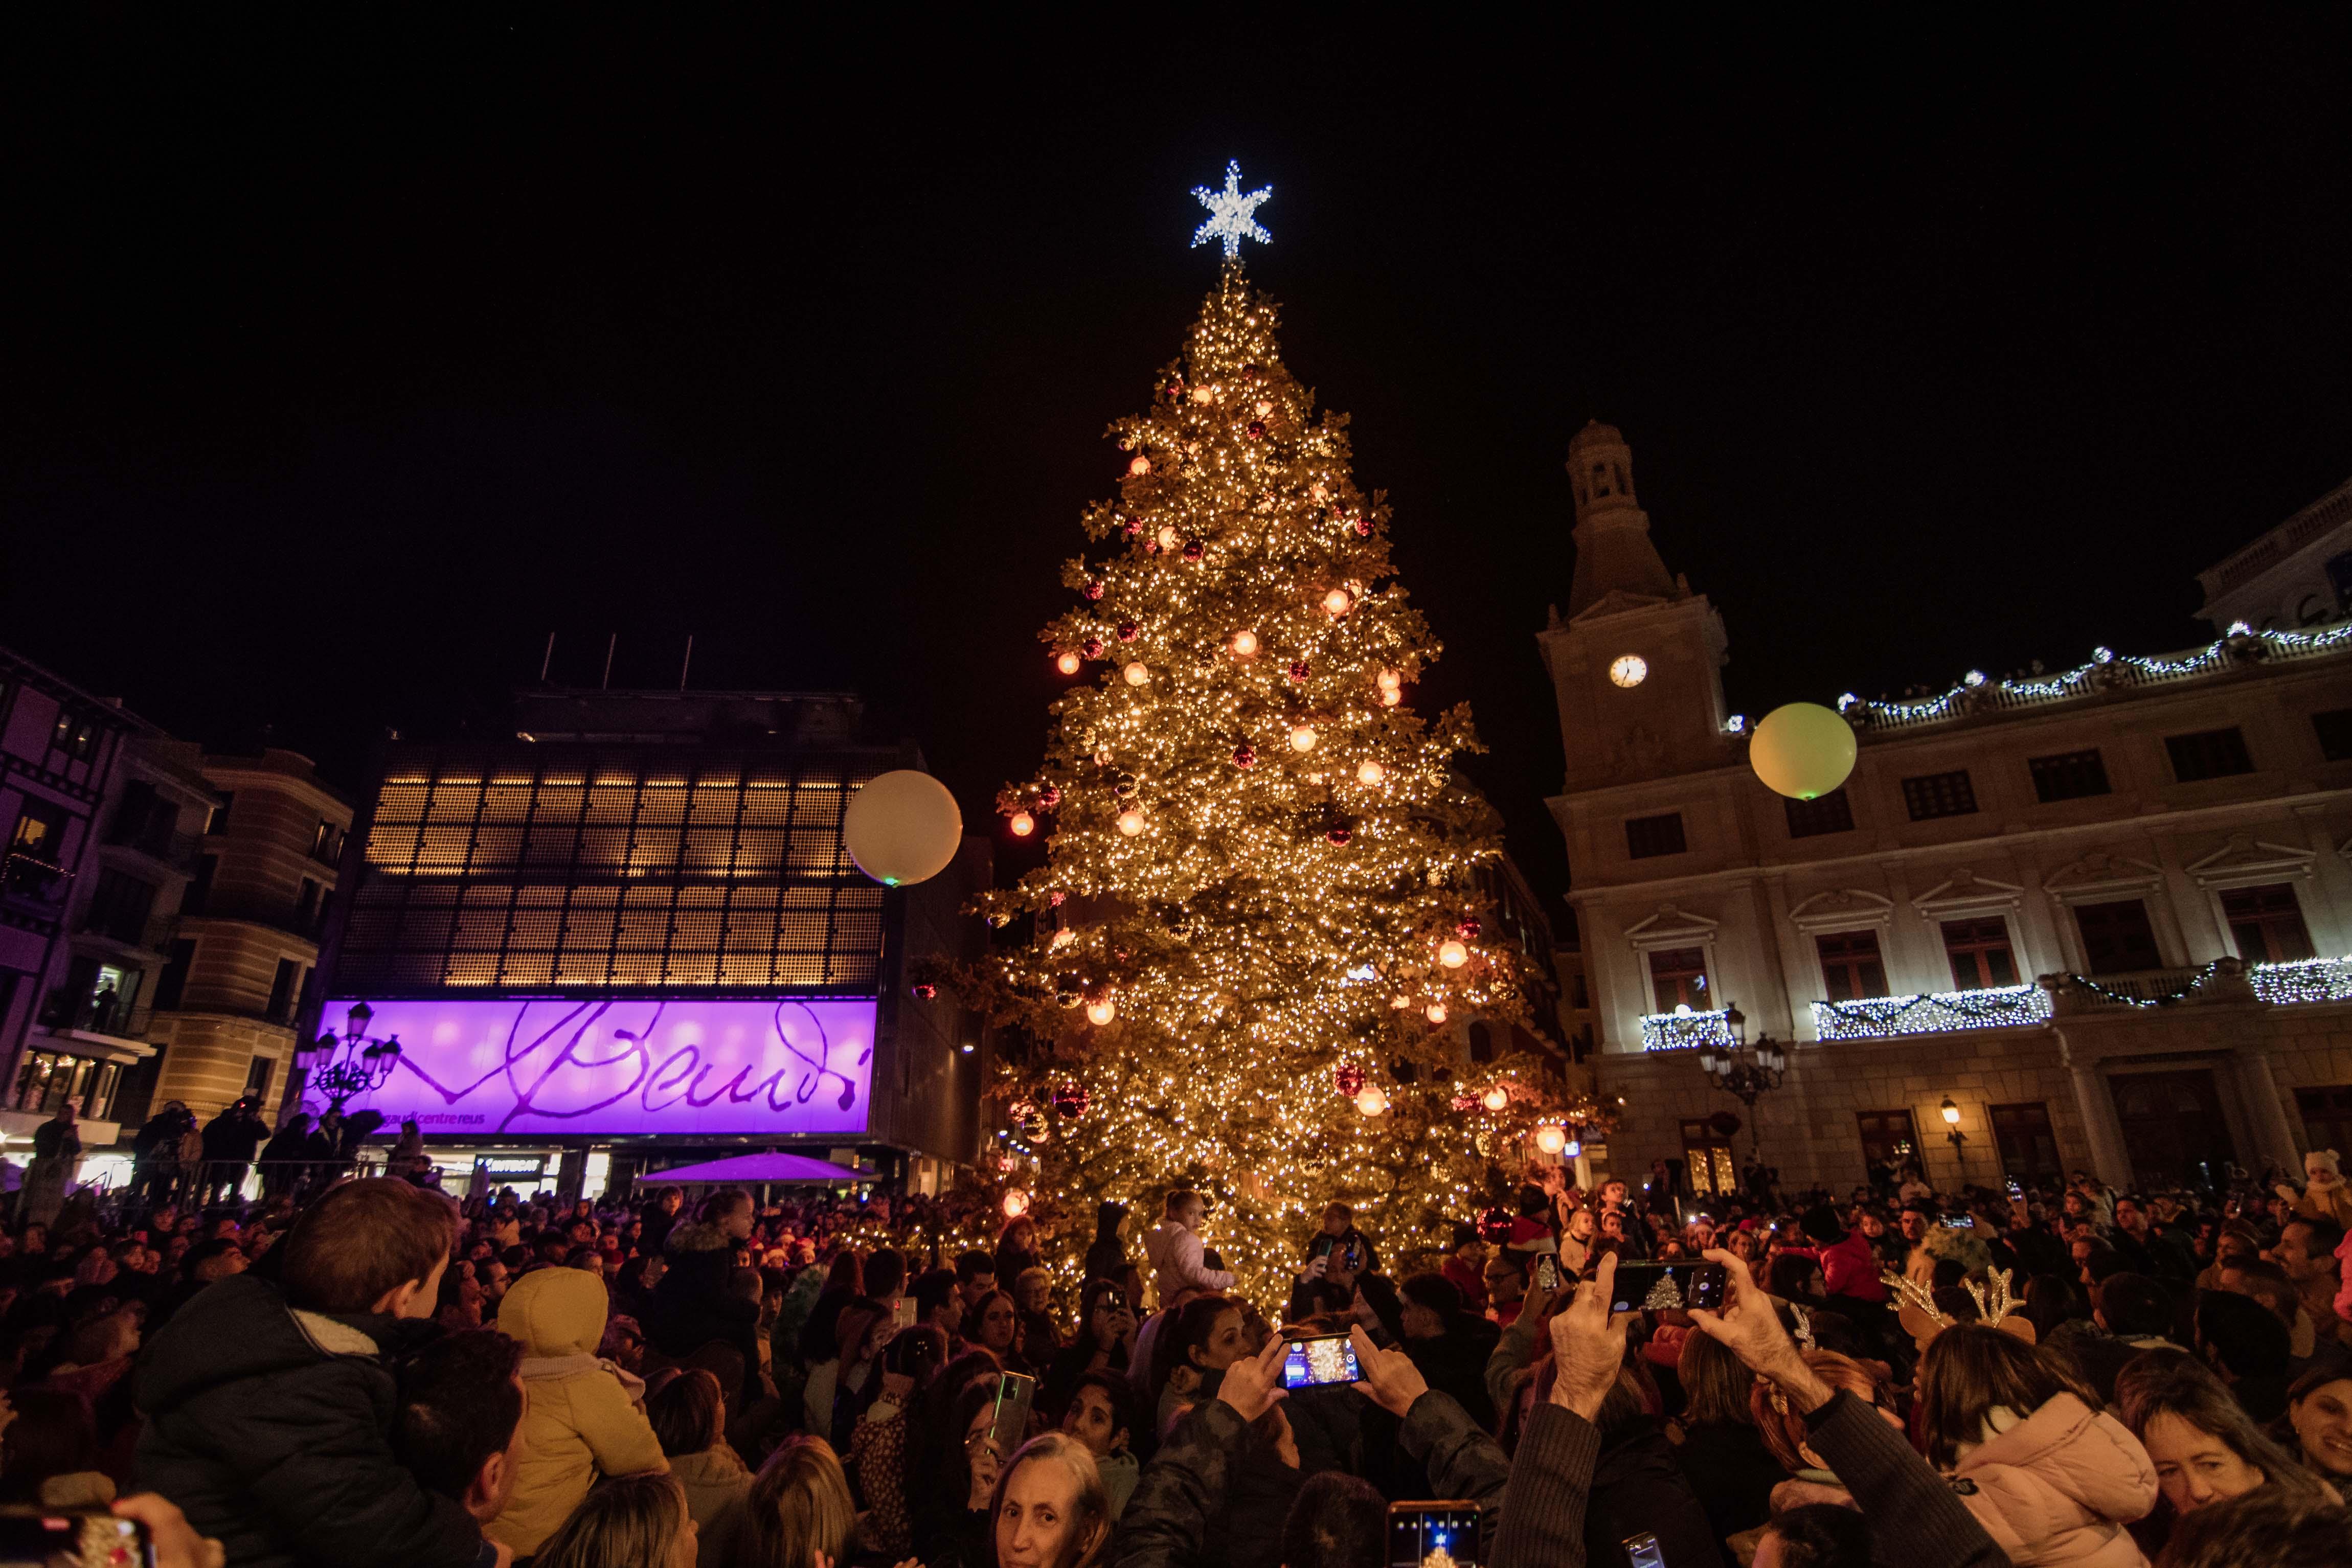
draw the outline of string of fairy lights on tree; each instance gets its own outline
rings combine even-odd
[[[1500,854],[1496,817],[1452,766],[1477,744],[1465,707],[1424,720],[1407,698],[1441,648],[1397,581],[1388,549],[1389,507],[1354,485],[1345,416],[1320,411],[1281,361],[1275,308],[1230,260],[1146,412],[1111,427],[1124,464],[1116,496],[1084,513],[1091,551],[1065,563],[1074,605],[1041,633],[1053,665],[1075,683],[1053,706],[1043,766],[998,800],[1015,833],[1046,832],[1045,864],[978,903],[992,925],[1031,921],[1034,936],[952,975],[958,991],[1027,1037],[997,1086],[1012,1114],[994,1179],[1034,1184],[1007,1197],[1057,1229],[1066,1268],[1089,1242],[1097,1199],[1124,1201],[1149,1225],[1170,1187],[1193,1186],[1213,1199],[1206,1235],[1255,1300],[1280,1301],[1301,1242],[1328,1201],[1346,1200],[1391,1251],[1446,1245],[1448,1227],[1496,1201],[1537,1126],[1604,1124],[1597,1104],[1563,1104],[1559,1082],[1529,1052],[1469,1064],[1451,1027],[1475,1015],[1507,1041],[1520,1013],[1528,956],[1487,934],[1491,916],[1475,873]],[[1200,192],[1214,214],[1202,239],[1265,238],[1231,169],[1225,193]]]

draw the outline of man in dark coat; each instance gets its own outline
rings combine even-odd
[[[268,1131],[247,1098],[233,1103],[203,1129],[202,1136],[205,1164],[203,1201],[207,1205],[215,1201],[217,1196],[234,1199],[240,1191],[247,1171]]]

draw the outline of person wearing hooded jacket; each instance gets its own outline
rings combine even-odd
[[[2147,1560],[2125,1526],[2148,1515],[2159,1497],[2154,1465],[2139,1441],[2116,1418],[2098,1409],[2096,1395],[2060,1373],[2021,1339],[1990,1324],[1960,1323],[1943,1328],[1927,1345],[1920,1368],[1920,1404],[1927,1458],[1950,1473],[1965,1504],[2019,1568],[2142,1568]]]
[[[1230,1290],[1235,1281],[1233,1274],[1205,1266],[1204,1247],[1196,1230],[1205,1213],[1205,1205],[1197,1193],[1180,1188],[1167,1194],[1162,1221],[1145,1236],[1145,1252],[1154,1270],[1160,1307],[1164,1311],[1189,1294]]]
[[[709,1195],[698,1207],[696,1221],[673,1228],[663,1247],[667,1270],[655,1288],[653,1319],[645,1324],[650,1344],[662,1354],[681,1360],[714,1341],[734,1347],[743,1358],[745,1375],[741,1395],[745,1407],[759,1396],[759,1301],[735,1295],[730,1288],[737,1251],[751,1235],[755,1209],[750,1195],[739,1188],[725,1188]]]
[[[510,1500],[485,1532],[522,1557],[532,1555],[571,1516],[600,1477],[667,1470],[668,1465],[641,1405],[644,1383],[595,1354],[607,1323],[608,1298],[601,1277],[584,1270],[559,1267],[532,1271],[515,1282],[499,1307],[498,1329],[525,1348],[520,1371],[528,1396],[521,1432],[520,1462]]]

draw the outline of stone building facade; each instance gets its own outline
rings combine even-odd
[[[255,1094],[269,1114],[284,1095],[292,1074],[300,1011],[314,969],[353,808],[320,780],[309,758],[289,750],[268,749],[252,756],[204,755],[189,745],[187,761],[213,789],[215,803],[204,821],[189,886],[154,1002],[150,1035],[163,1050],[137,1112],[179,1099],[205,1120],[244,1094]]]
[[[2352,629],[2231,626],[2209,646],[2146,658],[2099,648],[2075,670],[1995,680],[1975,671],[1943,695],[1900,703],[1839,699],[1860,754],[1843,788],[1810,803],[1772,795],[1747,766],[1748,718],[1728,711],[1720,678],[1729,640],[1720,614],[1660,559],[1633,488],[1631,452],[1616,430],[1594,423],[1570,443],[1578,556],[1570,602],[1538,639],[1557,691],[1569,770],[1551,809],[1568,843],[1604,1097],[1623,1100],[1608,1159],[1619,1172],[1679,1160],[1698,1195],[1718,1188],[1755,1150],[1790,1183],[1850,1188],[1894,1163],[1916,1163],[1939,1185],[2093,1168],[2115,1184],[2217,1177],[2228,1167],[2294,1163],[2313,1145],[2352,1147]],[[1750,1110],[1712,1086],[1696,1055],[1732,1044],[1735,1005],[1749,1041],[1768,1035],[1786,1051],[1786,1079]]]

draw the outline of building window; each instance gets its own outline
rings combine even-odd
[[[1989,1109],[1990,1124],[2005,1175],[2020,1178],[2058,1177],[2062,1171],[2046,1102],[1990,1105]]]
[[[301,878],[295,907],[297,925],[307,931],[315,924],[319,910],[320,885],[313,878]]]
[[[85,929],[135,946],[145,940],[147,923],[157,890],[155,885],[110,867],[102,872],[87,915]]]
[[[1686,847],[1683,824],[1679,812],[1666,813],[1626,820],[1625,826],[1629,857],[1635,860],[1684,853]]]
[[[1885,969],[1876,931],[1864,930],[1823,935],[1817,937],[1817,946],[1822,968],[1827,999],[1838,1002],[1887,996]]]
[[[52,803],[27,799],[23,803],[10,839],[9,851],[46,862],[58,862],[63,852],[62,841],[66,814],[62,808]]]
[[[1829,793],[1809,800],[1782,797],[1790,837],[1794,839],[1851,831],[1854,826],[1849,796],[1842,786]]]
[[[2019,982],[2006,920],[1997,917],[1942,922],[1941,929],[1956,990],[1968,990],[2014,986]]]
[[[2074,906],[2074,913],[2083,941],[2087,968],[2092,975],[2133,973],[2158,969],[2164,967],[2144,903],[2137,898]]]
[[[2314,714],[2312,720],[2324,757],[2330,761],[2352,759],[2352,707]]]
[[[1916,821],[1977,812],[1969,774],[1965,768],[1948,772],[1904,779],[1902,787],[1910,819]]]
[[[1679,1006],[1686,1006],[1695,1010],[1707,1010],[1713,1008],[1703,948],[1690,948],[1654,951],[1648,956],[1657,1013],[1671,1013]]]
[[[61,710],[55,725],[52,744],[53,747],[65,753],[68,758],[77,760],[88,758],[94,747],[95,729],[94,721],[75,715],[68,710]]]
[[[1890,1193],[1908,1168],[1918,1165],[1916,1130],[1911,1113],[1906,1110],[1857,1112],[1857,1126],[1864,1161],[1864,1175],[1873,1184]]]
[[[340,853],[342,834],[332,821],[322,820],[317,825],[310,852],[312,858],[332,865]]]
[[[2039,800],[2044,803],[2110,794],[2111,790],[2099,750],[2092,749],[2030,758],[2029,766]]]
[[[275,1061],[269,1057],[257,1056],[250,1061],[244,1093],[257,1100],[267,1095],[274,1071]]]
[[[207,818],[205,833],[209,836],[225,836],[228,831],[231,810],[235,797],[234,792],[223,792],[219,803],[212,808]]]
[[[115,1064],[53,1051],[28,1051],[24,1058],[12,1099],[12,1109],[51,1115],[69,1097],[79,1099],[81,1116],[86,1120],[109,1121],[121,1069]]]
[[[2248,962],[2290,962],[2309,959],[2316,955],[2292,884],[2277,883],[2228,890],[2221,894],[2221,903],[2240,957]]]
[[[1491,1030],[1485,1021],[1472,1021],[1467,1030],[1470,1061],[1478,1063],[1491,1063],[1495,1058]]]
[[[2250,773],[2255,771],[2240,728],[2231,727],[2165,737],[2176,780],[2184,783]]]
[[[1570,973],[1570,987],[1571,1007],[1577,1009],[1589,1009],[1591,1006],[1587,978],[1584,973],[1580,969]]]
[[[282,958],[278,963],[265,1010],[270,1021],[282,1024],[291,1021],[292,1011],[298,996],[300,965],[297,959]]]
[[[2298,1088],[2294,1093],[2309,1141],[2308,1147],[2315,1149],[2332,1148],[2339,1150],[2352,1149],[2352,1084]]]
[[[180,1007],[196,946],[194,939],[183,937],[173,942],[167,963],[158,979],[153,1004],[158,1009],[172,1010]]]
[[[1730,1143],[1702,1120],[1681,1123],[1685,1177],[1693,1193],[1699,1197],[1732,1197],[1738,1194],[1738,1166]]]

